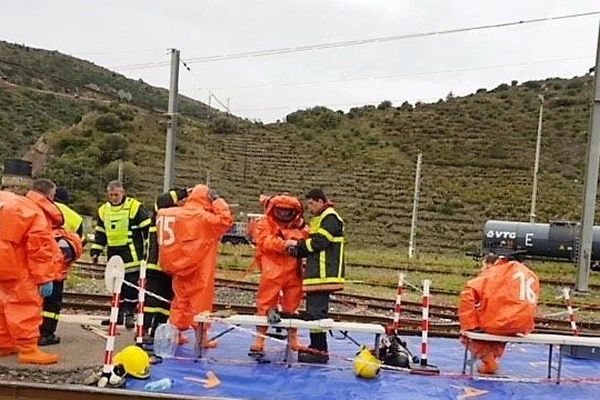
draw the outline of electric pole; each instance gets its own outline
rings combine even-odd
[[[417,159],[414,194],[412,214],[411,227],[409,241],[408,259],[412,259],[415,254],[415,249],[416,245],[415,240],[417,225],[417,219],[419,199],[420,185],[420,181],[422,158],[422,153],[419,153]]]
[[[173,185],[174,175],[175,152],[177,131],[178,101],[178,81],[180,57],[180,51],[176,49],[171,49],[171,61],[170,84],[168,109],[167,122],[167,135],[166,140],[165,163],[163,191],[167,192]]]
[[[578,257],[577,275],[575,288],[576,292],[585,293],[589,291],[588,286],[592,247],[593,229],[598,180],[598,172],[600,161],[600,87],[598,77],[600,73],[600,26],[597,45],[596,60],[594,74],[594,89],[593,108],[590,125],[590,131],[588,138],[584,192],[579,246]]]
[[[538,184],[539,164],[540,152],[542,129],[543,114],[544,102],[544,98],[543,94],[538,95],[541,102],[539,114],[537,135],[534,167],[533,176],[532,194],[531,201],[530,218],[529,222],[534,224],[536,217],[536,210],[537,188]]]

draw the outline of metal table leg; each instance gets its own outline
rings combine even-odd
[[[375,334],[374,347],[374,352],[376,356],[379,354],[378,349],[379,351],[380,339],[381,334]]]
[[[553,346],[551,343],[549,346],[548,369],[548,373],[547,378],[550,379],[551,379],[552,360],[553,350]]]
[[[469,340],[467,337],[466,340],[464,354],[463,363],[462,374],[464,375],[466,372],[467,361],[468,353],[468,344]]]
[[[204,333],[205,333],[204,326],[204,321],[200,322],[198,326],[199,332],[197,330],[196,335],[196,345],[198,349],[197,352],[197,358],[200,359],[202,358],[203,349]]]
[[[559,359],[558,364],[557,377],[556,384],[558,384],[560,383],[561,373],[562,364],[563,354],[563,346],[561,345],[559,345]]]
[[[291,351],[290,332],[290,328],[287,328],[287,337],[285,354],[284,358],[284,362],[286,362],[289,369],[290,366],[291,367],[290,353]]]

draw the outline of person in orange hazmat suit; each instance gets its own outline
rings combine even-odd
[[[218,196],[217,192],[204,185],[197,185],[192,190],[183,206],[160,209],[157,214],[156,223],[159,248],[159,262],[164,271],[172,276],[174,296],[170,311],[170,322],[181,331],[188,329],[192,324],[194,314],[212,311],[214,296],[214,284],[217,256],[220,240],[234,222],[229,206],[226,201]],[[209,342],[204,331],[204,347],[216,347],[216,341]]]
[[[303,218],[303,206],[297,198],[285,194],[269,197],[261,196],[261,202],[265,210],[265,214],[257,223],[255,231],[256,244],[255,263],[260,269],[261,275],[256,301],[258,315],[264,316],[280,302],[282,313],[290,315],[297,311],[303,296],[302,283],[301,259],[289,255],[286,250],[285,240],[300,240],[308,238],[308,229]],[[250,348],[250,352],[263,352],[268,326],[258,326],[256,339]],[[299,341],[296,329],[290,329],[288,333],[292,349],[297,351],[303,347]]]
[[[0,265],[0,357],[18,353],[18,362],[29,364],[52,364],[58,362],[58,355],[42,352],[37,345],[40,334],[39,328],[42,321],[42,298],[50,295],[52,291],[52,281],[56,276],[55,255],[55,242],[43,211],[30,199],[1,189],[0,194],[0,260],[4,260]]]
[[[540,291],[539,279],[535,273],[518,261],[509,259],[509,256],[500,256],[494,253],[487,253],[482,260],[483,265],[480,274],[467,282],[460,295],[459,307],[458,311],[461,331],[476,330],[492,334],[505,335],[528,334],[534,329],[534,318]],[[495,374],[498,367],[497,359],[502,356],[505,346],[505,342],[469,341],[468,346],[475,358],[483,361],[478,367],[479,374]]]
[[[38,342],[38,346],[46,346],[60,343],[60,338],[55,334],[62,306],[63,290],[68,269],[73,262],[81,256],[83,249],[81,238],[75,233],[65,229],[65,219],[62,211],[52,199],[57,188],[54,183],[46,179],[38,179],[33,182],[32,190],[25,196],[37,204],[43,211],[56,243],[54,247],[55,258],[54,262],[56,274],[51,295],[43,299],[43,322],[40,328],[41,336]]]

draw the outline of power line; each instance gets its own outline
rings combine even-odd
[[[184,60],[181,59],[181,63],[184,67],[201,86],[205,86],[201,81],[197,75],[195,73]],[[209,93],[209,102],[211,97],[215,99],[222,107],[226,109],[228,113],[230,113],[229,106],[224,104],[214,93],[210,92]],[[202,90],[199,88],[197,88],[197,90]]]
[[[364,80],[383,80],[390,79],[413,76],[474,71],[479,70],[497,69],[520,66],[526,66],[550,63],[580,60],[585,59],[593,59],[594,55],[582,56],[564,58],[560,58],[518,63],[494,65],[458,68],[439,70],[407,73],[387,75],[381,75],[354,77],[329,80],[297,81],[266,83],[261,83],[245,85],[213,87],[204,87],[201,89],[214,90],[237,90],[261,88],[283,87],[311,85],[330,84],[350,82]]]
[[[188,59],[188,64],[219,61],[243,58],[270,56],[300,52],[339,48],[377,43],[381,43],[435,36],[467,32],[501,28],[536,23],[592,16],[600,14],[599,11],[588,12],[524,20],[459,28],[444,30],[425,32],[404,34],[382,37],[334,42],[299,46],[228,54],[191,58]],[[155,62],[153,63],[145,63],[133,64],[111,67],[114,69],[121,70],[155,68],[169,65],[165,62]]]

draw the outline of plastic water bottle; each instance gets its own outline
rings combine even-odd
[[[175,381],[170,378],[164,378],[159,380],[150,382],[145,385],[144,388],[145,391],[158,392],[165,392],[171,388],[173,386],[174,382]]]
[[[154,337],[154,347],[153,347],[155,355],[156,355],[162,358],[170,358],[174,357],[177,345],[177,341],[178,333],[177,329],[168,323],[164,324],[160,324],[157,328]]]

